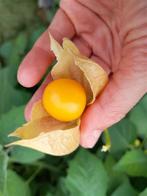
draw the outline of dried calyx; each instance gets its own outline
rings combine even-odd
[[[17,145],[29,147],[48,154],[59,156],[68,154],[72,152],[79,146],[80,140],[80,129],[79,131],[80,123],[80,118],[76,120],[68,122],[62,122],[55,119],[48,114],[43,107],[42,100],[39,100],[33,107],[31,119],[30,121],[14,131],[10,136],[15,136],[21,139],[7,145],[8,146]],[[71,41],[64,37],[62,47],[50,34],[51,49],[54,53],[57,59],[57,64],[52,68],[51,75],[54,81],[56,79],[65,78],[72,79],[77,81],[84,87],[86,94],[87,100],[87,104],[92,104],[97,96],[102,90],[105,86],[108,80],[108,77],[105,71],[96,63],[81,54],[77,47]]]

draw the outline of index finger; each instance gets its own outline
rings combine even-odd
[[[23,60],[19,67],[17,77],[20,84],[26,87],[32,87],[38,83],[41,79],[45,73],[48,67],[52,62],[54,60],[54,56],[52,52],[50,50],[50,43],[48,34],[48,30],[58,42],[61,42],[63,37],[66,37],[71,38],[74,36],[75,32],[73,24],[67,16],[62,9],[59,9],[56,14],[52,22],[48,28],[40,37],[36,42],[33,47]]]

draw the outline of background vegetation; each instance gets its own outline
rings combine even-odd
[[[80,148],[72,154],[64,157],[56,157],[47,155],[27,148],[19,147],[12,147],[7,149],[3,146],[11,141],[6,135],[24,122],[23,112],[25,105],[37,87],[30,89],[25,89],[18,84],[16,78],[16,74],[18,66],[22,59],[38,37],[48,25],[58,6],[58,1],[55,1],[49,12],[37,8],[37,2],[34,0],[16,0],[12,1],[8,0],[0,0],[0,196],[89,196],[103,196],[107,195],[116,196],[147,196],[147,96],[145,96],[135,108],[120,122],[109,129],[112,146],[109,152],[101,152],[101,148],[104,141],[103,135],[95,148],[88,150]]]

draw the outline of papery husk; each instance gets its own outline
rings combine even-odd
[[[73,42],[72,42],[66,38],[64,38],[63,41],[63,50],[57,55],[59,60],[55,66],[53,68],[51,72],[53,79],[66,78],[73,79],[79,82],[85,89],[87,97],[87,102],[88,104],[93,103],[95,99],[106,85],[108,80],[108,76],[104,69],[99,65],[93,61],[84,56],[80,54],[80,52]],[[54,48],[55,48],[56,43],[51,35],[50,34],[50,39],[52,44],[51,48],[55,54],[56,55]]]
[[[7,145],[19,145],[24,146],[35,149],[48,154],[59,156],[68,154],[72,152],[79,146],[80,140],[80,129],[79,131],[80,124],[80,120],[76,120],[71,122],[63,122],[56,120],[47,113],[44,108],[40,99],[33,107],[31,117],[31,121],[27,123],[23,126],[17,129],[9,135],[19,137],[22,139]],[[75,45],[71,41],[64,37],[62,48],[59,43],[50,35],[51,50],[53,51],[57,59],[56,65],[52,69],[51,73],[53,80],[61,78],[66,78],[73,79],[81,83],[85,90],[87,97],[87,104],[91,104],[102,90],[108,81],[108,77],[106,73],[98,64],[83,56]]]
[[[50,116],[46,116],[46,112],[44,109],[41,101],[38,101],[34,106],[32,110],[32,116],[31,121],[25,124],[21,127],[17,129],[12,133],[8,136],[15,136],[23,139],[9,144],[6,146],[17,145],[28,147],[43,152],[47,154],[58,156],[66,155],[72,152],[79,146],[80,138],[79,125],[79,121],[63,122],[61,122],[55,119]]]
[[[31,114],[31,121],[34,120],[39,119],[43,117],[48,117],[49,115],[45,109],[44,108],[41,100],[40,100],[36,102],[33,106]]]
[[[31,139],[25,139],[19,140],[8,145],[6,146],[17,145],[27,147],[40,151],[47,154],[58,156],[66,155],[72,152],[79,146],[80,138],[79,126],[74,126],[76,127],[65,129],[67,130],[60,130],[62,129],[52,131],[50,132],[42,133],[36,137],[35,137]]]

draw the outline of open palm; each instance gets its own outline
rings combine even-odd
[[[37,41],[32,49],[24,59],[19,68],[18,73],[18,79],[21,84],[26,87],[31,87],[37,84],[41,79],[45,73],[48,67],[54,59],[54,55],[50,50],[48,32],[46,32],[49,30],[56,40],[62,42],[62,37],[67,37],[74,41],[79,48],[81,52],[98,63],[106,70],[110,77],[109,83],[108,84],[103,92],[92,105],[87,108],[82,117],[81,128],[81,145],[85,147],[91,147],[95,144],[103,129],[112,125],[124,117],[127,113],[139,100],[147,91],[147,19],[147,0],[136,1],[138,0],[115,0],[111,1],[105,0],[62,0],[60,4],[60,8],[57,12],[53,20],[47,31],[46,30]],[[51,79],[49,74],[45,81],[34,95],[28,104],[25,111],[26,119],[29,119],[33,103],[40,99],[45,86]]]

